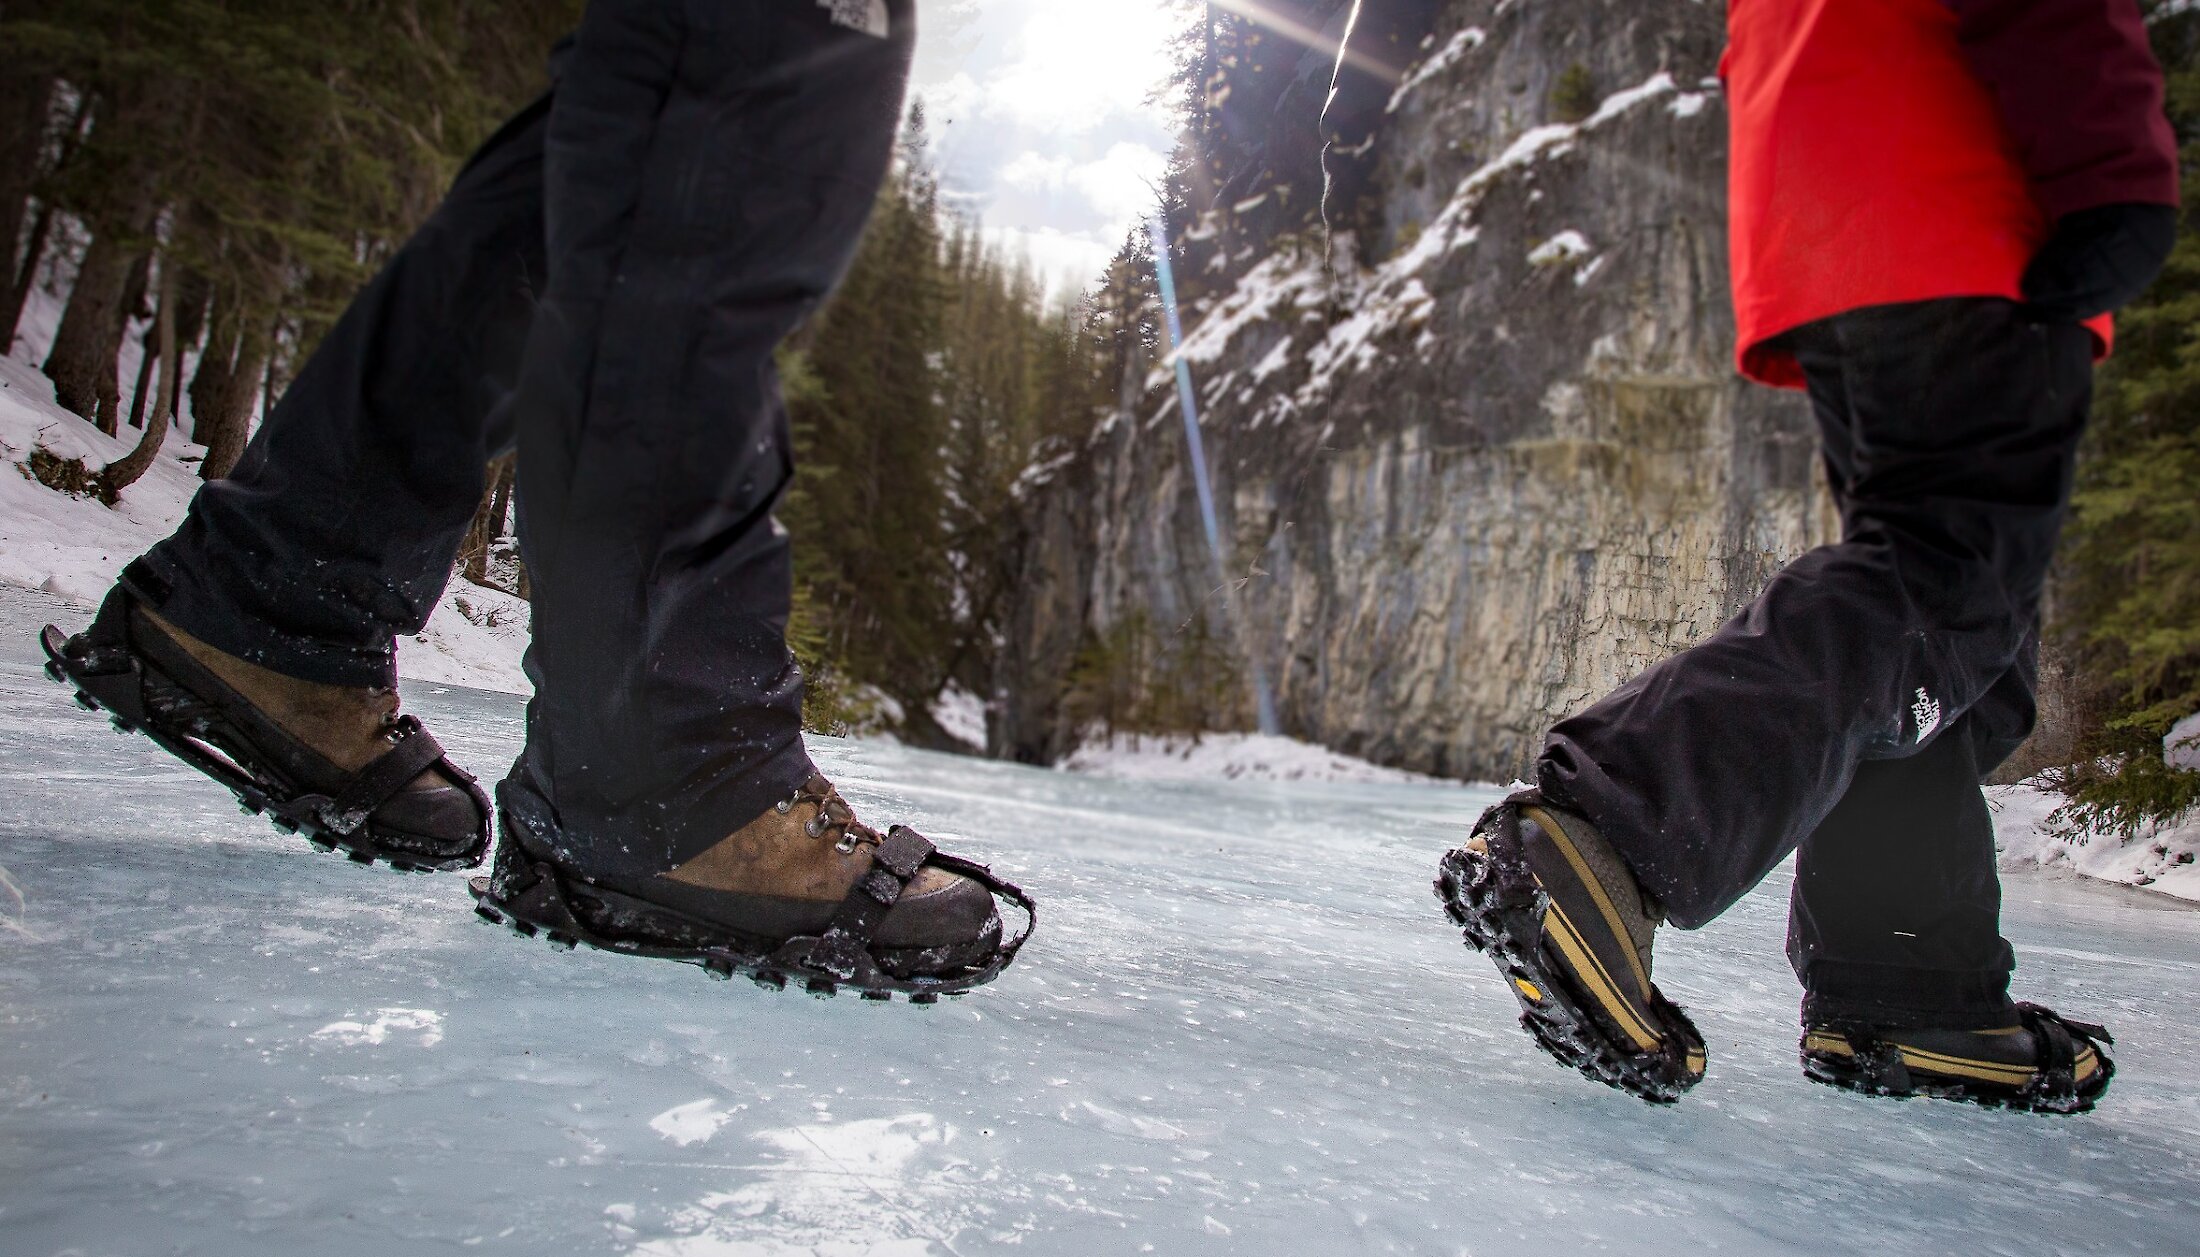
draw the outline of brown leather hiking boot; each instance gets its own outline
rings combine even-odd
[[[267,813],[281,829],[304,832],[319,846],[343,849],[361,863],[381,859],[406,870],[477,865],[488,846],[488,799],[415,719],[400,715],[394,689],[317,684],[273,672],[201,641],[149,610],[124,588],[113,591],[89,630],[67,639],[49,625],[42,637],[54,678],[76,684],[82,704],[111,711],[119,728],[144,732],[166,749],[230,788],[249,811]]]
[[[885,837],[856,819],[853,810],[828,779],[816,774],[795,794],[687,862],[660,876],[652,896],[667,904],[759,934],[780,938],[823,931],[854,885],[873,868],[872,852]],[[888,948],[964,948],[997,937],[1000,927],[991,892],[977,882],[935,866],[923,866],[902,890],[872,936],[875,943]]]
[[[876,999],[902,992],[923,1003],[988,981],[1012,959],[1031,929],[1006,942],[995,896],[1007,898],[1036,920],[1032,900],[982,866],[939,852],[916,831],[897,826],[884,833],[863,824],[829,780],[815,774],[794,794],[672,870],[653,875],[594,874],[555,852],[563,845],[527,827],[504,795],[504,835],[491,876],[473,882],[482,916],[530,935],[545,931],[553,942],[699,963],[722,977],[740,971],[775,989],[792,977],[822,995],[845,983]]]

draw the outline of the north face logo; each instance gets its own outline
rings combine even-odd
[[[1942,719],[1942,710],[1938,700],[1930,696],[1925,689],[1919,688],[1916,692],[1912,710],[1916,731],[1916,739],[1920,744],[1937,729]]]
[[[882,39],[890,37],[890,26],[886,0],[816,0],[819,6],[825,9],[833,23]]]

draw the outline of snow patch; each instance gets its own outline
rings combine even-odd
[[[381,1046],[399,1034],[411,1036],[414,1045],[424,1048],[433,1047],[443,1040],[443,1014],[435,1010],[398,1008],[385,1008],[373,1011],[370,1020],[347,1019],[333,1022],[313,1032],[310,1038],[346,1047]]]
[[[647,1241],[631,1250],[635,1257],[815,1257],[820,1254],[864,1254],[868,1257],[926,1257],[943,1249],[928,1235],[880,1236],[887,1224],[897,1231],[909,1226],[903,1214],[950,1235],[961,1229],[963,1209],[955,1203],[970,1193],[946,1176],[925,1172],[957,1132],[928,1113],[836,1124],[828,1121],[760,1132],[755,1138],[777,1158],[760,1169],[761,1178],[734,1190],[708,1193],[673,1214],[669,1226],[677,1235]],[[896,1206],[882,1220],[880,1200]]]
[[[93,497],[70,497],[32,478],[27,465],[39,448],[60,459],[79,459],[93,471],[126,455],[138,433],[126,427],[114,438],[55,403],[50,381],[24,356],[0,356],[0,581],[40,590],[90,608],[103,599],[122,567],[173,532],[200,486],[197,464],[206,451],[172,428],[151,468],[110,508]],[[527,641],[528,615],[526,602],[455,577],[420,635],[399,644],[400,671],[407,679],[522,694],[532,689],[519,663]],[[34,337],[18,342],[22,355],[40,353]]]
[[[952,682],[940,694],[931,708],[932,717],[942,730],[961,741],[980,748],[987,746],[987,708],[985,700]]]
[[[1591,243],[1580,231],[1568,229],[1558,233],[1531,250],[1526,257],[1530,264],[1539,266],[1563,263],[1589,255],[1593,250]]]
[[[1458,784],[1422,774],[1378,765],[1291,738],[1242,733],[1212,733],[1196,736],[1119,734],[1085,743],[1060,764],[1066,771],[1125,780]]]
[[[716,1099],[706,1098],[677,1106],[660,1113],[649,1121],[650,1128],[664,1138],[683,1148],[710,1140],[734,1117],[735,1113],[719,1108]]]
[[[1482,28],[1471,26],[1460,31],[1440,50],[1419,64],[1398,87],[1388,103],[1386,112],[1395,113],[1410,93],[1431,79],[1447,71],[1467,54],[1483,46],[1488,36]]]
[[[1325,283],[1317,256],[1299,257],[1287,249],[1270,254],[1244,275],[1207,316],[1188,332],[1176,356],[1191,364],[1211,362],[1222,356],[1234,339],[1247,328],[1269,322],[1287,305],[1305,304],[1304,298],[1319,302]]]
[[[2196,713],[2176,723],[2164,738],[2164,760],[2172,767],[2200,772],[2200,713]]]
[[[1704,92],[1680,93],[1667,107],[1674,117],[1683,119],[1694,117],[1702,113],[1708,102],[1709,94]]]
[[[2003,868],[2032,866],[2073,871],[2087,877],[2150,889],[2200,903],[2200,815],[2188,816],[2168,826],[2146,827],[2128,841],[2118,835],[2076,827],[2056,814],[2067,801],[2061,794],[2033,783],[1988,788],[1987,793],[1994,817],[1997,850]]]

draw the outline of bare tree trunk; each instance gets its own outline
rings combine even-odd
[[[24,269],[18,249],[31,195],[39,174],[49,129],[53,79],[48,75],[19,73],[12,65],[0,66],[0,261],[5,264],[4,276],[11,282]]]
[[[211,383],[202,400],[199,383],[206,378],[207,367],[204,361],[193,385],[194,438],[208,449],[200,474],[207,481],[225,478],[234,468],[247,442],[254,403],[259,400],[262,381],[272,347],[273,330],[267,317],[243,313],[236,316],[237,329],[234,355],[224,376]]]
[[[508,454],[489,463],[489,477],[483,498],[469,527],[459,552],[463,577],[475,584],[491,588],[488,576],[488,563],[491,546],[503,534],[508,514],[514,475],[515,459]]]
[[[157,357],[160,330],[156,321],[156,327],[149,330],[142,342],[141,362],[133,389],[129,425],[134,428],[143,428],[148,389]]]
[[[33,288],[50,239],[56,212],[52,197],[43,197],[27,240],[7,277],[11,285],[0,297],[6,304],[0,311],[0,353],[11,352],[20,324],[21,316]],[[85,92],[80,99],[67,131],[62,137],[60,153],[50,174],[58,173],[66,167],[80,147],[90,113],[91,93]]]
[[[130,222],[99,231],[87,247],[51,351],[42,369],[54,382],[58,404],[80,416],[100,422],[103,431],[114,433],[114,406],[119,393],[116,381],[117,361],[130,309],[131,285],[146,246],[144,239],[151,214],[141,212]]]
[[[164,263],[161,269],[161,288],[156,319],[159,357],[162,363],[159,395],[154,413],[132,451],[122,459],[101,470],[98,487],[101,499],[111,507],[118,501],[123,490],[133,484],[148,471],[161,450],[170,427],[179,373],[176,364],[176,309],[177,283],[173,263]]]

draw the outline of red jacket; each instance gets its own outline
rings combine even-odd
[[[1740,370],[1752,379],[1792,388],[1803,384],[1794,360],[1764,342],[1794,327],[1859,307],[1958,296],[2020,297],[2020,277],[2057,216],[2118,201],[2177,204],[2178,152],[2163,107],[2163,83],[2135,0],[1730,0],[1725,77],[1730,119],[1730,244]],[[2106,352],[2111,329],[2105,317],[2092,323]]]

